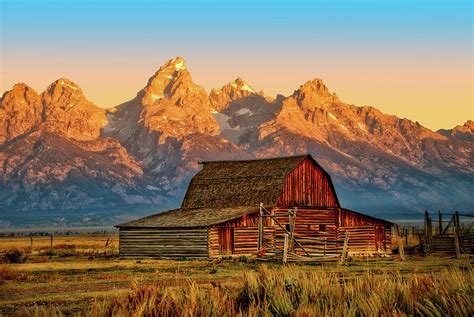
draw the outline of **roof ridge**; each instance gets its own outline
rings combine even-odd
[[[265,175],[245,176],[233,176],[213,177],[197,177],[194,179],[205,180],[210,180],[229,179],[249,179],[258,178],[277,177],[281,177],[286,175],[286,173],[281,173],[279,174],[271,174]]]
[[[198,161],[198,164],[219,163],[225,163],[246,162],[265,161],[276,160],[280,160],[298,158],[304,158],[310,156],[309,152],[306,154],[288,156],[280,157],[282,156],[277,157],[265,158],[259,158],[243,160],[225,160],[205,161]]]

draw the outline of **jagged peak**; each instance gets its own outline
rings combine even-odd
[[[474,130],[474,121],[469,119],[463,124],[461,124],[457,125],[450,129],[440,129],[437,131],[453,131],[461,129],[469,129]]]
[[[4,100],[22,98],[26,100],[32,98],[39,98],[39,96],[37,92],[32,88],[26,84],[24,83],[15,83],[10,91],[5,91],[1,98],[2,102]]]
[[[465,127],[467,127],[471,129],[474,129],[474,121],[472,120],[468,120],[462,125]]]
[[[48,86],[45,92],[48,93],[52,93],[54,90],[59,89],[65,90],[74,93],[78,93],[81,95],[83,94],[82,91],[78,85],[69,79],[65,78],[59,78]]]
[[[36,93],[36,91],[28,85],[25,83],[15,83],[10,91],[31,91]]]
[[[247,91],[251,93],[255,93],[255,90],[242,79],[243,78],[237,77],[234,81],[229,84],[234,88]]]
[[[214,94],[218,94],[222,92],[224,92],[228,93],[233,92],[246,91],[250,93],[255,94],[256,92],[253,88],[244,81],[241,77],[237,77],[235,80],[231,81],[223,86],[222,87],[221,89],[213,89],[210,91]]]
[[[168,67],[172,66],[176,71],[180,71],[186,69],[186,63],[183,57],[178,56],[170,60],[166,63],[167,67]]]
[[[150,77],[146,85],[143,90],[144,94],[142,98],[143,105],[151,105],[157,100],[169,97],[172,89],[171,88],[176,82],[185,82],[191,85],[195,85],[192,81],[191,76],[187,68],[186,63],[183,57],[178,56],[165,62],[155,73],[154,75]]]
[[[474,133],[474,121],[472,120],[467,120],[464,124],[455,126],[455,127],[449,130],[450,131],[454,132],[459,131],[468,132],[468,131],[472,133],[473,131]],[[446,131],[445,129],[444,131]]]
[[[183,57],[179,57],[179,56],[169,60],[160,66],[160,67],[150,79],[148,83],[148,85],[156,78],[161,76],[162,75],[173,77],[175,77],[180,74],[180,73],[186,71],[187,73],[187,69],[186,62]],[[168,78],[171,79],[173,78]]]
[[[331,94],[329,90],[325,84],[324,84],[323,80],[318,78],[313,78],[315,79],[309,80],[299,87],[299,89],[295,92],[301,91],[306,93],[309,92],[317,93],[318,95],[325,96],[330,96]]]
[[[324,83],[322,79],[316,78],[308,81],[301,85],[299,89],[295,90],[293,94],[290,98],[294,98],[301,106],[313,108],[314,107],[321,107],[326,106],[330,104],[340,103],[340,101],[336,95],[337,94],[332,94]]]

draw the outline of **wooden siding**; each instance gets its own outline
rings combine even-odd
[[[218,227],[212,227],[208,229],[208,257],[211,258],[216,258],[220,256],[219,235],[218,231]]]
[[[258,242],[258,227],[254,226],[248,227],[238,227],[223,226],[217,227],[209,228],[209,258],[215,258],[226,254],[222,254],[221,249],[219,231],[223,229],[233,229],[233,255],[246,255],[253,254],[257,252]]]
[[[291,207],[295,206],[332,207],[338,207],[336,195],[330,181],[322,169],[317,166],[311,159],[306,158],[294,169],[286,176],[283,188],[283,192],[278,201],[278,206],[287,206]]]
[[[137,229],[121,228],[119,233],[120,239],[120,257],[125,258],[179,258],[183,257],[192,258],[208,258],[208,235],[206,229]]]
[[[258,213],[254,213],[205,229],[152,229],[120,228],[120,257],[125,258],[214,258],[224,255],[248,255],[257,253],[258,235]],[[348,253],[353,254],[362,254],[391,253],[391,227],[389,223],[361,214],[339,208],[317,208],[298,207],[296,214],[295,229],[295,237],[311,254],[320,254],[323,246],[325,254],[333,254],[341,252],[342,243],[346,232],[350,233]],[[270,217],[266,217],[264,221],[264,238],[265,242],[282,250],[284,231],[272,221]],[[273,215],[282,215],[275,218],[285,227],[289,222],[288,209],[284,207],[269,209]],[[228,245],[224,253],[222,247],[222,235],[219,231],[233,234],[225,241],[232,240],[232,246]],[[301,249],[296,248],[297,253],[304,253]]]
[[[223,255],[221,243],[220,230],[232,228],[233,230],[233,246],[232,255],[246,255],[255,254],[258,250],[258,223],[259,213],[252,213],[254,214],[249,214],[225,223],[211,227],[208,232],[209,237],[208,244],[210,258],[214,258]],[[270,218],[265,218],[264,223],[266,234],[272,233],[273,229]]]
[[[349,250],[355,252],[364,251],[361,245],[364,240],[368,246],[370,245],[365,252],[391,252],[391,225],[381,220],[348,210],[343,209],[340,211],[341,215],[341,231],[344,231],[344,228],[359,228],[358,230],[352,229],[350,230],[354,231],[350,233]],[[351,248],[351,240],[353,244]]]
[[[234,255],[241,255],[255,253],[258,251],[258,227],[242,227],[234,229],[234,243],[235,241],[234,250]]]
[[[343,240],[346,232],[349,232],[349,236],[348,251],[349,254],[367,254],[376,253],[378,250],[376,240],[376,226],[355,226],[353,227],[339,227],[338,234],[338,239]]]
[[[391,226],[380,220],[347,210],[341,210],[340,208],[322,209],[311,209],[302,207],[297,209],[295,225],[295,238],[301,242],[305,248],[309,250],[314,249],[320,251],[322,245],[327,254],[340,252],[346,231],[350,234],[348,249],[349,254],[360,254],[391,253]],[[276,215],[282,215],[276,219],[285,226],[289,223],[289,217],[283,215],[288,213],[288,209],[282,209],[276,208],[271,211]],[[275,227],[275,242],[277,247],[283,248],[283,231],[280,227]],[[325,244],[321,241],[315,241],[308,238],[326,239],[329,243]]]
[[[297,209],[296,218],[294,231],[296,240],[300,242],[303,246],[310,254],[318,253],[322,247],[327,254],[336,253],[340,253],[342,245],[329,242],[325,246],[323,240],[325,239],[329,241],[335,241],[337,237],[336,210],[334,209],[315,210],[309,209]],[[272,212],[276,215],[282,215],[281,217],[276,217],[278,221],[285,226],[289,223],[289,217],[282,214],[287,214],[289,210],[275,208]],[[283,249],[284,232],[280,227],[275,227],[275,243],[277,247]],[[315,238],[322,239],[319,241],[311,240],[306,238]],[[296,247],[297,253],[302,253],[300,248]]]
[[[234,228],[234,255],[248,255],[255,254],[258,250],[258,227],[240,227],[238,228]],[[264,227],[264,236],[268,237],[273,236],[274,232],[274,227]]]
[[[220,254],[223,255],[232,255],[234,250],[234,228],[232,227],[219,227],[219,238]]]

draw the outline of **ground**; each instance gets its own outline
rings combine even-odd
[[[94,302],[115,298],[129,294],[131,289],[137,285],[152,285],[158,283],[162,286],[178,286],[189,285],[189,281],[193,281],[198,285],[209,286],[221,284],[227,287],[237,287],[241,284],[244,272],[256,272],[262,264],[245,258],[216,261],[195,261],[183,259],[179,261],[165,260],[122,260],[117,257],[118,235],[86,235],[82,236],[72,236],[53,237],[53,249],[50,249],[50,237],[33,237],[33,249],[25,263],[0,263],[0,315],[14,313],[21,315],[36,310],[35,306],[59,306],[62,312],[71,312],[85,309]],[[405,276],[413,273],[434,275],[448,268],[471,269],[474,262],[472,258],[455,259],[451,257],[431,257],[411,256],[404,263],[395,256],[390,259],[378,260],[368,259],[348,262],[344,264],[336,263],[316,264],[318,263],[295,264],[299,272],[333,272],[346,279],[355,279],[369,272],[381,275],[392,272]],[[22,249],[26,253],[30,252],[30,237],[0,237],[0,250],[4,255],[7,250]],[[277,270],[281,267],[281,263],[264,263],[268,268]]]

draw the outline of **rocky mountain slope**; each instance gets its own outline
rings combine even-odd
[[[473,142],[474,140],[474,122],[473,120],[469,120],[463,125],[459,125],[449,130],[441,129],[437,131],[441,134],[449,137],[449,136]]]
[[[333,176],[340,199],[345,206],[381,216],[398,216],[416,213],[424,209],[473,209],[474,178],[472,120],[451,130],[432,131],[413,121],[385,114],[372,107],[360,107],[343,102],[318,79],[309,80],[287,97],[279,95],[273,98],[264,95],[239,78],[209,93],[193,82],[184,59],[178,57],[165,63],[149,80],[133,99],[111,109],[103,110],[87,100],[79,86],[66,79],[58,79],[40,95],[25,84],[18,84],[2,96],[0,107],[0,161],[1,165],[0,202],[1,219],[8,225],[8,213],[62,215],[107,214],[106,220],[113,222],[116,215],[162,209],[179,204],[190,177],[199,169],[198,160],[237,159],[311,153]]]
[[[87,100],[78,86],[66,79],[60,79],[53,83],[40,95],[26,85],[22,84],[15,85],[12,90],[5,93],[1,99],[0,112],[1,141],[0,146],[0,208],[2,214],[36,212],[45,216],[44,211],[79,212],[104,209],[115,209],[130,204],[146,205],[164,203],[166,199],[148,188],[146,177],[141,166],[116,139],[100,137],[101,131],[107,123],[105,111],[97,107]]]

